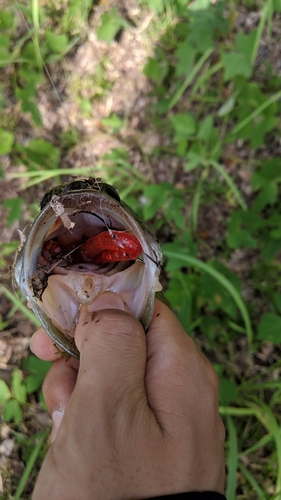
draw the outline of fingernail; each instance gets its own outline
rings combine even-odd
[[[121,310],[128,311],[128,307],[127,305],[120,296],[115,293],[111,292],[104,292],[104,293],[95,298],[93,302],[87,306],[88,312],[91,312],[106,309],[116,309]]]
[[[53,426],[51,434],[51,443],[53,443],[55,439],[64,415],[64,411],[62,410],[55,410],[52,414]]]

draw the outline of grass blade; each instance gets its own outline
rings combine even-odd
[[[202,173],[197,184],[194,195],[192,200],[191,211],[191,221],[192,231],[195,233],[197,230],[198,215],[201,196],[202,196],[203,188],[203,184]]]
[[[212,75],[221,70],[222,70],[223,66],[222,62],[220,60],[218,63],[212,66],[198,77],[192,89],[191,93],[191,97],[193,98],[195,97],[198,90],[207,80],[209,80]]]
[[[251,59],[251,65],[252,67],[255,63],[258,52],[259,47],[261,38],[263,33],[265,24],[268,18],[269,22],[270,21],[270,17],[272,14],[272,0],[268,0],[263,10],[261,15],[260,20],[257,31],[253,49]]]
[[[4,285],[0,284],[0,288],[5,296],[15,305],[16,309],[20,310],[28,320],[32,322],[37,328],[41,326],[41,324],[37,318],[35,317],[34,313],[23,304],[20,299],[8,290]]]
[[[187,88],[191,83],[206,61],[212,53],[214,48],[210,48],[205,51],[205,52],[201,57],[193,69],[188,75],[182,84],[175,93],[173,97],[172,97],[167,110],[171,110],[177,103]]]
[[[39,39],[38,35],[40,26],[39,19],[39,9],[38,0],[31,0],[31,5],[32,21],[34,26],[34,30],[33,41],[35,48],[35,53],[37,64],[39,70],[42,71],[43,66],[42,62],[42,58],[40,50]]]
[[[277,470],[276,493],[275,491],[276,498],[280,498],[281,494],[281,434],[279,425],[270,407],[265,403],[261,400],[255,397],[255,402],[254,406],[256,407],[256,415],[258,419],[267,430],[270,433],[272,433],[275,442],[276,448]],[[249,405],[252,406],[252,404]]]
[[[268,434],[264,436],[252,446],[243,451],[244,452],[239,453],[239,456],[240,458],[253,453],[262,448],[266,446],[273,441],[273,437],[272,434]]]
[[[227,466],[228,472],[227,483],[226,496],[228,500],[236,500],[236,488],[238,460],[238,446],[236,429],[232,419],[228,414],[227,419],[227,423],[229,439],[229,451],[227,459]]]
[[[228,279],[222,274],[210,265],[205,263],[194,257],[183,254],[170,251],[165,251],[165,256],[169,258],[181,261],[185,264],[198,268],[214,277],[220,284],[222,284],[232,297],[240,311],[242,317],[244,321],[247,337],[249,348],[251,350],[253,335],[250,317],[246,306],[240,294]]]
[[[258,116],[268,107],[273,103],[276,102],[281,99],[281,91],[279,91],[273,95],[269,98],[243,120],[234,127],[230,132],[231,136],[236,134]]]
[[[238,463],[238,468],[242,473],[251,486],[253,491],[255,491],[257,494],[257,498],[260,500],[267,500],[268,498],[264,491],[261,488],[258,484],[256,480],[250,472],[243,466],[241,462]]]
[[[211,160],[210,163],[222,176],[226,182],[235,197],[243,210],[247,210],[247,207],[243,199],[241,194],[238,189],[231,177],[229,176],[224,167],[214,160]]]
[[[23,492],[25,488],[30,476],[35,463],[40,451],[44,444],[49,434],[49,430],[47,430],[42,433],[37,444],[36,444],[31,453],[22,476],[19,482],[16,493],[15,492],[14,500],[20,500],[21,495]]]

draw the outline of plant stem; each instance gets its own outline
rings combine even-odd
[[[247,207],[238,189],[232,179],[228,174],[224,168],[218,162],[214,160],[210,160],[210,164],[222,175],[233,194],[237,200],[243,210],[247,210]]]
[[[251,322],[248,311],[244,302],[240,294],[232,284],[225,276],[215,269],[210,265],[203,262],[196,258],[179,253],[169,251],[165,251],[165,256],[169,258],[182,261],[184,263],[198,268],[214,277],[222,286],[224,286],[229,293],[232,297],[236,304],[239,309],[244,321],[246,330],[247,337],[249,348],[251,351],[253,335],[252,329]]]
[[[268,107],[275,102],[277,102],[280,98],[281,100],[281,91],[279,91],[276,93],[268,99],[263,103],[255,110],[248,116],[234,127],[230,132],[231,135],[237,134],[241,130],[253,120],[258,116]]]
[[[21,495],[23,492],[25,488],[33,468],[40,451],[46,440],[49,434],[49,430],[47,430],[42,433],[38,442],[34,448],[33,449],[29,457],[26,467],[20,480],[14,498],[14,500],[20,500]]]
[[[201,57],[190,73],[186,78],[182,84],[171,99],[170,104],[169,102],[168,110],[171,110],[177,103],[187,88],[191,83],[206,61],[213,51],[213,48],[208,48],[205,52]]]

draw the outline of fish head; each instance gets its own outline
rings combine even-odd
[[[153,316],[155,292],[161,290],[159,279],[162,263],[162,251],[156,238],[136,214],[121,200],[115,188],[99,179],[88,178],[74,181],[51,189],[43,198],[40,204],[41,211],[31,225],[29,232],[17,256],[14,267],[14,279],[44,328],[58,346],[74,357],[79,358],[79,353],[75,345],[74,335],[79,316],[79,312],[82,304],[90,305],[97,296],[105,291],[111,291],[121,296],[134,316],[142,323],[146,332]],[[85,262],[78,249],[88,240],[105,231],[110,233],[131,235],[138,240],[142,252],[135,260],[100,262]]]

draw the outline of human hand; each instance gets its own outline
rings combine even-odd
[[[41,469],[33,495],[33,500],[56,499],[110,500],[115,499],[140,499],[172,493],[192,491],[224,491],[224,428],[218,412],[218,383],[216,373],[206,358],[201,354],[191,338],[187,335],[172,312],[162,303],[156,300],[154,316],[146,336],[140,323],[128,312],[127,307],[118,295],[107,292],[100,296],[89,306],[82,306],[75,337],[76,344],[81,354],[80,361],[59,359],[55,361],[45,380],[43,390],[49,412],[54,415],[53,441]],[[32,340],[32,351],[44,359],[57,359],[51,339],[40,329]]]

